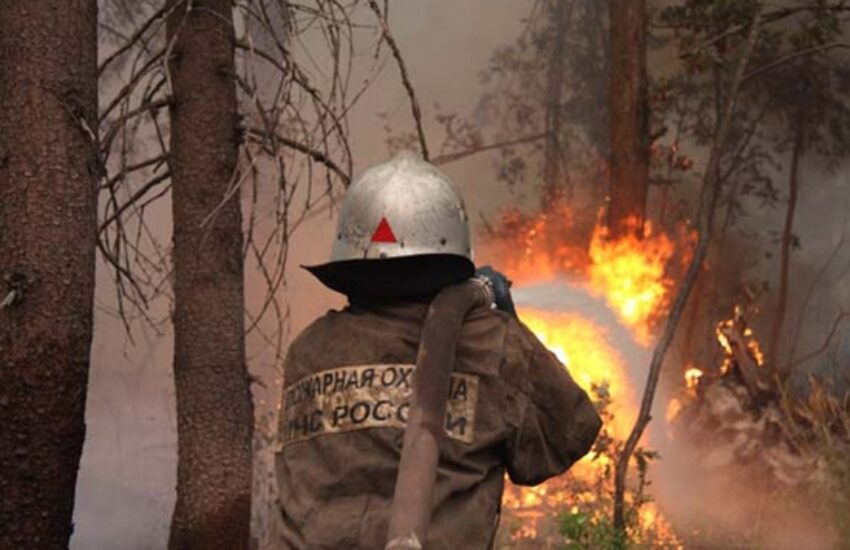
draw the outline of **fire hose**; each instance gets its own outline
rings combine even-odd
[[[439,460],[439,445],[445,434],[444,427],[451,376],[454,367],[456,346],[464,319],[472,309],[489,306],[496,301],[493,284],[490,278],[482,276],[443,289],[431,302],[422,330],[413,381],[410,415],[405,429],[399,469],[392,504],[386,550],[421,549],[426,541],[431,518],[431,510]]]

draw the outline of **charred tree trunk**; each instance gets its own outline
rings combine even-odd
[[[171,549],[217,549],[236,550],[249,547],[253,409],[244,348],[243,243],[237,169],[239,136],[234,61],[234,31],[230,0],[177,0],[178,5],[167,21],[167,36],[174,44],[169,64],[173,85],[170,144],[173,191],[174,330],[175,338],[174,366],[178,423],[178,461],[177,496],[169,542]]]
[[[799,191],[799,176],[800,168],[799,163],[805,149],[804,136],[805,117],[801,114],[797,118],[793,145],[789,179],[789,195],[781,241],[780,266],[780,278],[776,310],[772,321],[767,359],[767,366],[776,373],[779,367],[777,363],[782,339],[782,330],[786,313],[790,275],[790,261],[794,238],[793,231],[793,226]]]
[[[611,151],[610,164],[610,201],[608,211],[608,224],[613,237],[636,228],[625,223],[631,218],[638,222],[637,229],[641,228],[645,215],[649,178],[649,119],[647,95],[646,52],[646,12],[645,0],[609,0],[610,22],[611,66],[609,89]]]
[[[96,233],[97,139],[92,130],[97,128],[97,5],[95,0],[43,0],[36,6],[29,0],[0,1],[0,549],[66,549],[71,535],[76,480],[85,432],[84,419],[92,328]]]

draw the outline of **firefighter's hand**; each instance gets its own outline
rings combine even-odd
[[[494,291],[496,308],[510,314],[516,318],[517,315],[511,295],[510,290],[512,283],[507,277],[490,266],[482,266],[476,270],[476,276],[485,278],[491,282]]]

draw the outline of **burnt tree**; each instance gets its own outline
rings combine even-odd
[[[174,366],[178,422],[178,465],[177,496],[169,542],[170,548],[239,549],[249,546],[253,411],[244,347],[243,245],[238,166],[240,136],[235,83],[234,53],[235,39],[230,0],[176,0],[177,6],[167,19],[167,36],[172,48],[168,63],[172,81],[170,160],[173,190],[174,333],[175,337]]]
[[[649,178],[649,121],[647,93],[646,46],[646,9],[645,0],[609,0],[611,64],[609,86],[610,132],[610,201],[608,209],[608,224],[612,235],[616,236],[634,228],[624,223],[632,217],[642,226],[645,215]]]
[[[67,548],[71,534],[76,481],[85,432],[84,414],[89,368],[95,275],[97,156],[97,56],[97,4],[95,0],[42,0],[36,7],[28,0],[0,1],[0,186],[0,548]]]

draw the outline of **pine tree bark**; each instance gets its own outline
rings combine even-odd
[[[167,21],[167,33],[174,46],[168,62],[172,80],[171,129],[170,141],[174,235],[173,246],[175,307],[173,316],[175,340],[174,365],[178,422],[178,454],[177,495],[169,541],[170,549],[241,549],[249,546],[253,411],[244,347],[243,244],[239,191],[233,191],[237,182],[239,135],[234,62],[234,30],[230,0],[173,0],[179,4]]]
[[[778,359],[782,341],[782,330],[786,313],[790,280],[790,261],[794,237],[793,232],[793,227],[799,193],[799,176],[800,168],[799,164],[805,148],[804,137],[805,119],[800,108],[801,113],[797,118],[793,145],[789,179],[789,194],[781,240],[780,265],[780,279],[777,300],[777,306],[772,321],[767,358],[767,366],[775,372],[779,370]]]
[[[85,432],[84,418],[92,329],[96,234],[97,142],[91,130],[97,128],[97,0],[41,0],[5,0],[0,3],[0,305],[0,549],[66,549],[71,535],[76,480]]]
[[[609,88],[611,152],[610,163],[610,201],[608,211],[608,224],[612,236],[616,237],[627,231],[641,228],[645,215],[649,178],[649,119],[647,93],[646,50],[646,11],[645,0],[609,0],[610,18],[611,68]],[[631,218],[638,222],[637,227],[625,223]]]

